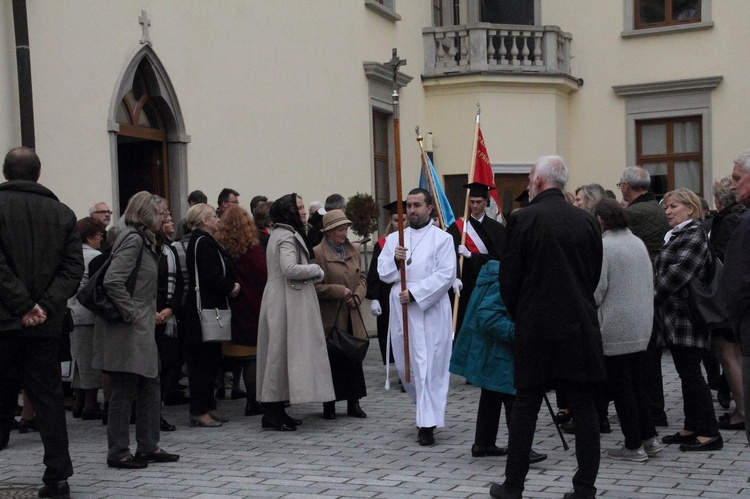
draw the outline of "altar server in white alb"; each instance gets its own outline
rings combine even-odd
[[[418,437],[419,444],[425,446],[434,444],[434,428],[444,427],[445,413],[449,383],[449,365],[452,345],[451,322],[452,318],[448,292],[456,277],[456,260],[451,236],[432,224],[430,214],[434,208],[431,195],[425,189],[413,189],[405,200],[410,227],[404,230],[404,246],[398,245],[398,233],[390,234],[378,259],[378,274],[385,283],[398,283],[391,287],[390,300],[391,313],[389,325],[395,363],[405,389],[416,406],[416,423],[419,430]],[[409,351],[411,378],[409,384],[405,382],[402,304],[407,304]],[[406,291],[401,291],[400,264],[406,266]]]

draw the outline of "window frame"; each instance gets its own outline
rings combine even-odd
[[[625,98],[626,126],[626,165],[637,165],[636,134],[636,122],[664,118],[677,118],[691,116],[700,116],[702,121],[701,131],[702,143],[702,192],[709,193],[713,176],[711,126],[711,92],[723,81],[723,76],[711,76],[700,78],[614,86],[613,89],[617,95]]]
[[[402,19],[400,15],[396,11],[395,0],[364,0],[365,7],[388,20],[395,22]]]
[[[638,37],[669,34],[679,32],[703,30],[712,28],[714,24],[711,17],[712,8],[712,0],[700,0],[700,21],[696,22],[687,22],[671,23],[661,26],[637,27],[637,20],[636,11],[639,0],[624,0],[624,27],[620,37],[627,38],[633,38]]]
[[[699,115],[684,116],[650,119],[640,119],[635,122],[636,159],[635,164],[641,165],[652,163],[667,163],[667,192],[680,187],[675,185],[675,163],[683,161],[698,161],[699,167],[700,189],[695,193],[702,198],[704,194],[704,168],[703,147],[704,143],[703,136],[703,117]],[[687,123],[690,122],[699,122],[699,146],[698,152],[674,153],[674,125],[680,123]],[[666,153],[646,155],[642,154],[642,132],[643,126],[654,125],[663,124],[667,125],[666,132]],[[664,193],[655,193],[660,200]]]

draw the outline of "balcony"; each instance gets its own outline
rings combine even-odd
[[[511,75],[518,74],[526,76],[538,75],[562,76],[578,81],[570,73],[570,46],[573,35],[562,31],[558,26],[540,26],[475,23],[463,25],[423,28],[424,57],[425,57],[424,79],[461,75],[484,74]]]

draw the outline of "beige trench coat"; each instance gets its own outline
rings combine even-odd
[[[347,239],[347,256],[345,260],[340,259],[331,249],[325,237],[323,241],[313,249],[315,261],[324,271],[324,279],[315,285],[320,303],[321,316],[325,333],[328,335],[333,327],[335,321],[338,328],[343,331],[349,331],[349,319],[351,319],[354,337],[367,338],[367,333],[357,308],[349,309],[343,301],[344,293],[348,287],[358,298],[359,305],[361,304],[366,293],[366,275],[361,266],[361,259],[359,254]],[[337,312],[341,306],[341,313]]]
[[[303,239],[288,225],[276,224],[271,233],[267,249],[268,280],[264,291],[260,313],[257,348],[257,399],[261,402],[273,402],[288,401],[292,404],[333,401],[335,397],[323,327],[314,282],[320,278],[321,271],[318,265],[310,264],[310,257]]]

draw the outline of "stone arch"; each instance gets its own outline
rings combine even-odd
[[[186,134],[184,121],[178,98],[165,67],[149,43],[143,43],[130,55],[116,81],[108,113],[108,125],[112,179],[113,210],[117,210],[121,204],[118,156],[118,139],[121,129],[118,119],[118,111],[124,97],[132,90],[136,76],[140,72],[147,85],[151,102],[160,113],[166,138],[167,160],[166,167],[170,208],[173,213],[183,214],[187,207],[187,145],[190,141],[190,136]]]

